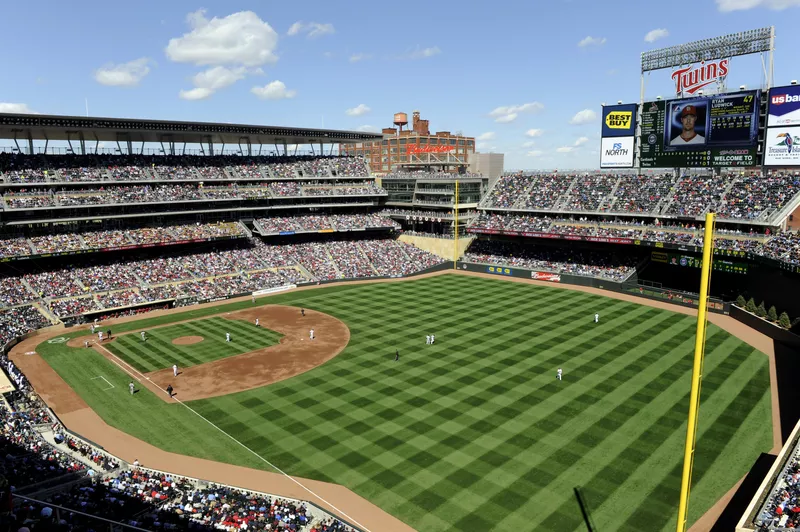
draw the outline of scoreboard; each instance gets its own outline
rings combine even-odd
[[[640,148],[640,166],[647,168],[703,167],[753,166],[757,164],[758,123],[760,99],[760,91],[746,91],[708,97],[663,101],[656,101],[643,104],[641,113]]]

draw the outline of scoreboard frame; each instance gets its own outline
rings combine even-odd
[[[759,121],[762,95],[761,89],[756,89],[683,99],[659,100],[644,103],[641,107],[638,136],[638,168],[700,168],[751,167],[760,165],[759,156],[759,131],[762,126]],[[674,142],[680,127],[680,112],[690,106],[697,119],[697,135],[702,139],[696,143],[678,147],[670,146],[670,138]],[[746,134],[748,138],[727,138],[721,133],[736,129],[733,134]],[[726,114],[724,109],[729,109],[734,112]]]

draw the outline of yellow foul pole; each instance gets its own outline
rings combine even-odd
[[[458,213],[459,191],[459,183],[456,179],[455,186],[454,213],[454,244],[453,267],[454,269],[458,269],[456,264],[458,257]]]
[[[688,506],[690,494],[691,480],[696,443],[702,373],[703,367],[707,320],[707,307],[710,279],[713,242],[713,232],[715,216],[713,213],[706,214],[700,288],[698,309],[695,347],[687,431],[680,495],[680,505],[678,511],[677,532],[685,532],[687,528],[688,514]]]

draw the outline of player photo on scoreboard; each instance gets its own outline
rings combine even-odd
[[[705,146],[707,141],[707,117],[708,99],[671,102],[667,107],[667,118],[665,122],[665,144],[672,148],[684,148],[688,149]]]

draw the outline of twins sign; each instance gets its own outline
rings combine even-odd
[[[673,71],[671,78],[676,82],[676,95],[693,95],[703,88],[715,83],[723,83],[729,72],[729,59],[721,59],[713,61],[702,62],[697,66],[691,65]]]

